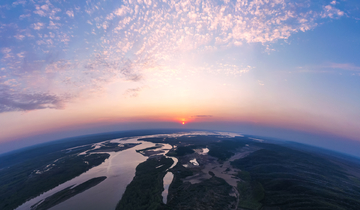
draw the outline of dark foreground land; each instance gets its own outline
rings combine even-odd
[[[206,209],[213,210],[232,209],[236,209],[236,198],[230,195],[233,189],[225,180],[215,176],[210,172],[211,178],[205,180],[199,183],[192,184],[189,182],[183,182],[181,179],[193,174],[191,170],[183,167],[179,163],[174,169],[175,174],[173,182],[169,188],[168,202],[162,209],[170,210],[173,209]]]
[[[159,143],[154,147],[136,151],[145,156],[149,156],[148,160],[138,165],[134,179],[127,187],[125,192],[118,204],[117,209],[157,209],[164,210],[177,209],[224,210],[228,209],[271,210],[280,210],[291,209],[298,210],[319,209],[360,210],[360,161],[354,158],[307,146],[292,144],[281,144],[267,140],[261,142],[249,137],[226,137],[218,135],[191,135],[193,136],[146,138],[141,140]],[[19,152],[0,157],[0,210],[10,210],[14,209],[26,201],[71,179],[102,163],[110,155],[102,153],[92,154],[88,152],[106,152],[119,151],[133,147],[138,144],[116,144],[108,142],[98,149],[92,148],[91,143],[98,142],[115,138],[137,136],[136,132],[123,134],[107,134],[103,136],[91,136],[87,142],[85,137],[77,142],[72,141],[52,144],[29,149],[24,152]],[[47,198],[43,202],[33,206],[33,209],[47,209],[71,197],[100,183],[106,177],[99,177],[87,181],[73,188],[67,188]],[[163,178],[169,171],[173,173],[174,177],[168,191],[167,204],[163,203]],[[172,159],[158,154],[162,143],[170,144],[174,147],[165,155],[175,157],[179,160],[176,166],[168,170],[173,163]],[[140,132],[139,135],[154,134]],[[206,147],[209,153],[204,153]]]
[[[134,178],[132,182],[128,185],[123,195],[121,200],[115,209],[121,210],[128,209],[134,210],[153,209],[159,209],[163,205],[162,198],[161,194],[164,189],[163,186],[163,179],[166,174],[166,170],[173,164],[173,160],[171,158],[167,158],[163,156],[156,156],[158,157],[150,158],[144,162],[139,164],[136,169],[136,173]]]
[[[31,210],[45,210],[50,208],[74,196],[90,188],[95,186],[106,179],[105,175],[102,177],[97,177],[89,180],[75,187],[71,186],[52,195],[48,197],[42,201],[38,201],[40,202],[36,204],[32,206],[31,205]]]
[[[93,154],[85,156],[85,155],[78,156],[77,154],[69,154],[63,157],[62,158],[63,152],[58,152],[61,154],[51,154],[55,157],[46,157],[50,159],[37,158],[6,169],[2,170],[0,174],[0,209],[9,210],[13,209],[25,202],[27,200],[53,188],[64,182],[65,182],[75,177],[100,164],[110,156],[107,154]],[[54,159],[57,160],[54,164]],[[57,156],[60,159],[56,159]]]
[[[166,155],[179,158],[179,163],[171,170],[174,174],[174,179],[169,188],[168,203],[154,206],[145,204],[141,209],[235,209],[268,210],[292,209],[296,210],[327,209],[360,210],[360,167],[357,161],[352,161],[348,158],[342,158],[339,154],[327,155],[313,149],[309,152],[303,149],[298,150],[279,145],[263,142],[258,142],[246,137],[222,138],[215,136],[193,136],[191,137],[163,138],[156,138],[142,139],[156,143],[168,143],[177,147]],[[216,157],[220,167],[245,148],[253,148],[253,152],[243,157],[230,161],[231,168],[223,168],[224,172],[233,170],[233,178],[237,179],[236,194],[233,189],[227,182],[210,171],[208,178],[192,183],[191,178],[205,168],[208,163],[198,157],[200,165],[186,168],[181,163],[194,156],[194,150],[204,147],[209,148],[209,156]],[[142,194],[141,187],[139,185],[137,191]],[[161,191],[155,192],[160,196]],[[130,204],[128,209],[133,209]],[[122,203],[127,202],[122,199]]]
[[[122,138],[163,133],[172,133],[177,131],[169,130],[142,130],[138,131],[131,131],[107,133],[83,136],[75,137],[51,142],[29,147],[0,155],[0,210],[12,210],[29,200],[85,172],[94,167],[99,165],[110,156],[107,154],[90,154],[78,156],[79,153],[92,149],[91,145],[95,143],[118,138]],[[119,151],[130,148],[138,144],[125,144],[121,147],[116,144],[108,143],[98,150],[92,150],[92,152],[108,152]],[[68,148],[74,148],[69,150]]]

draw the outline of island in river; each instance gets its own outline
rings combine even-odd
[[[93,178],[77,186],[72,186],[64,189],[43,200],[32,206],[31,205],[31,210],[45,210],[50,208],[74,196],[94,186],[95,186],[106,179],[105,175],[104,177],[99,177]]]

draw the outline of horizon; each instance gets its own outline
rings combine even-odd
[[[109,134],[125,134],[131,132],[156,132],[160,134],[163,132],[165,133],[180,132],[194,132],[198,131],[215,132],[227,132],[237,134],[240,136],[251,136],[264,139],[270,143],[273,141],[279,141],[283,143],[289,142],[290,143],[296,143],[307,146],[322,149],[340,154],[347,155],[354,158],[360,158],[360,153],[357,149],[360,145],[360,143],[349,139],[344,139],[340,137],[323,134],[300,132],[293,130],[286,130],[267,127],[268,128],[261,127],[258,132],[252,131],[260,128],[257,126],[248,126],[247,132],[243,130],[242,132],[234,130],[221,130],[201,128],[178,128],[174,127],[162,128],[148,128],[124,130],[104,130],[101,132],[89,132],[76,130],[76,136],[74,133],[65,135],[62,131],[58,132],[32,136],[25,139],[19,139],[9,143],[11,145],[2,144],[2,147],[0,151],[0,156],[7,155],[14,152],[26,150],[38,147],[38,146],[50,144],[63,141],[72,140],[76,141],[79,138],[90,136],[99,136]],[[345,141],[355,149],[350,150],[346,147],[338,147],[337,142],[341,140]],[[37,139],[37,141],[31,141],[31,144],[26,145],[27,141]],[[324,141],[328,142],[328,145],[324,146]],[[281,131],[280,135],[275,135]],[[21,146],[18,146],[20,142]],[[268,131],[262,132],[264,130]],[[52,138],[48,136],[53,136]]]

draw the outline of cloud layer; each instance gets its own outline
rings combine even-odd
[[[111,81],[128,81],[137,82],[144,79],[143,72],[150,68],[160,72],[165,69],[178,69],[173,64],[183,54],[199,54],[234,48],[240,48],[245,44],[260,43],[266,47],[280,40],[286,40],[293,34],[300,31],[304,32],[313,28],[327,19],[343,17],[345,13],[337,8],[338,2],[330,1],[323,5],[306,0],[291,1],[281,0],[257,0],[217,1],[163,0],[159,1],[151,0],[100,1],[74,2],[47,0],[18,0],[10,4],[0,3],[0,44],[1,48],[0,79],[1,88],[0,101],[0,112],[49,108],[61,108],[64,101],[70,100],[65,95],[77,96],[100,91]],[[201,70],[218,72],[230,75],[247,73],[252,67],[242,67],[227,63],[217,64]],[[136,96],[141,89],[129,89],[125,95]]]

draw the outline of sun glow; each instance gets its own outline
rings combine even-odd
[[[185,122],[183,120],[182,125],[185,125]]]

